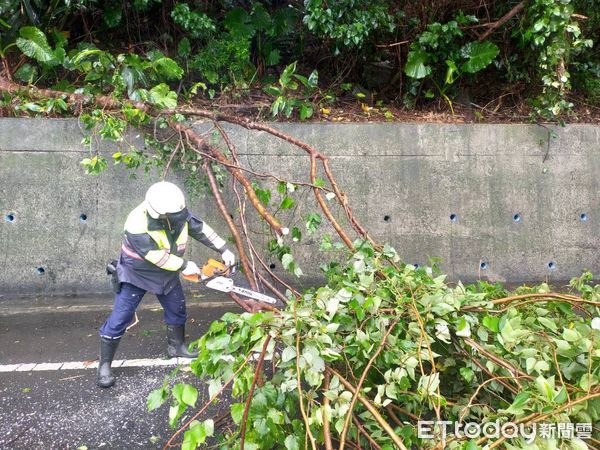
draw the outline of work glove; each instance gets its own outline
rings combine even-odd
[[[192,261],[188,261],[186,266],[182,273],[184,276],[197,275],[201,275],[201,272],[197,265],[193,262]]]
[[[233,267],[235,264],[235,255],[230,250],[226,249],[221,255],[221,257],[225,265],[229,267]]]

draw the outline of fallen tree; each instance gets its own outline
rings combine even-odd
[[[209,385],[209,400],[182,424],[178,421],[189,408],[196,408],[198,389],[188,384],[165,385],[151,394],[147,402],[151,411],[169,400],[169,423],[178,429],[165,445],[193,449],[205,444],[208,436],[218,436],[224,448],[260,449],[277,448],[431,448],[597,448],[600,444],[596,425],[600,419],[600,330],[592,328],[591,320],[600,310],[600,286],[591,286],[591,273],[571,281],[577,295],[552,293],[546,284],[509,293],[500,286],[485,284],[449,286],[434,267],[417,268],[404,262],[392,247],[374,242],[356,218],[323,152],[272,127],[246,118],[171,103],[168,86],[148,95],[149,101],[134,102],[115,96],[64,92],[19,85],[1,77],[0,92],[9,97],[6,108],[16,113],[48,111],[49,105],[60,105],[65,113],[77,115],[89,131],[105,139],[122,140],[129,125],[145,132],[154,150],[112,154],[114,160],[132,168],[151,165],[162,169],[163,178],[176,167],[197,178],[204,173],[217,207],[229,227],[248,283],[253,288],[275,294],[284,306],[264,311],[262,305],[233,296],[246,313],[229,313],[211,325],[209,331],[195,343],[201,355],[192,363],[192,372]],[[282,198],[278,210],[293,202],[292,193],[301,188],[312,192],[315,211],[306,223],[307,230],[315,231],[324,215],[344,251],[342,260],[328,264],[326,285],[301,293],[265,264],[265,250],[255,243],[247,228],[250,220],[262,223],[271,235],[269,253],[276,255],[290,272],[300,274],[293,258],[293,239],[300,239],[300,230],[291,230],[271,206],[270,195],[257,182],[266,180],[276,183]],[[306,155],[307,179],[291,181],[277,174],[262,174],[242,165],[233,142],[221,124],[225,123],[261,131],[288,142]],[[508,423],[530,427],[544,423],[580,424],[579,437],[562,435],[547,440],[539,436],[527,444],[527,435],[444,434],[443,421],[461,424]],[[94,147],[83,164],[90,173],[99,173],[107,164],[105,156]],[[211,123],[220,137],[216,144],[191,126],[198,117]],[[205,416],[212,403],[225,399],[229,393],[234,403],[225,402],[226,415],[217,418]],[[230,181],[237,204],[235,218],[221,191],[225,179]],[[419,423],[438,423],[424,431]],[[333,248],[330,240],[324,240],[323,249]]]

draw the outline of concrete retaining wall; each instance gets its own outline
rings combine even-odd
[[[558,137],[549,139],[548,129],[532,125],[369,124],[276,124],[278,128],[316,146],[330,157],[332,167],[356,214],[375,239],[391,243],[408,263],[426,264],[429,256],[442,258],[441,268],[453,279],[473,280],[478,277],[503,281],[563,281],[588,269],[600,272],[600,180],[600,125],[572,125],[555,129]],[[102,267],[118,252],[122,227],[128,211],[142,200],[144,191],[158,177],[139,173],[136,179],[119,167],[98,176],[85,175],[79,161],[88,154],[81,144],[82,133],[76,120],[0,119],[0,295],[77,294],[106,291],[110,288]],[[242,160],[260,172],[274,171],[298,180],[307,181],[308,161],[300,151],[265,134],[230,128]],[[316,237],[309,237],[297,248],[298,258],[308,280],[318,277],[318,264],[325,261]],[[226,235],[225,226],[208,199],[193,200],[193,210]],[[193,245],[190,257],[201,260],[209,255],[199,245]],[[100,143],[103,152],[114,151],[116,145]],[[302,226],[302,210],[292,219]],[[226,192],[230,206],[236,208],[230,193]],[[253,230],[260,234],[260,226],[253,223]]]

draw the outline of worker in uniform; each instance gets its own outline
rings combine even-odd
[[[128,215],[124,228],[124,237],[119,258],[116,265],[115,301],[111,314],[100,329],[100,357],[97,375],[97,385],[106,389],[116,383],[110,367],[121,338],[134,317],[136,309],[146,292],[155,294],[164,310],[164,317],[167,327],[167,352],[170,357],[196,357],[197,353],[190,352],[184,343],[186,315],[186,305],[179,274],[188,275],[200,274],[200,270],[196,264],[183,258],[189,236],[221,254],[225,266],[234,266],[236,257],[226,246],[225,241],[206,223],[192,215],[186,207],[184,194],[176,185],[164,181],[152,185],[146,193],[145,200]]]

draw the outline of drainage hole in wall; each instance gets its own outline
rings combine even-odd
[[[457,214],[453,213],[450,216],[450,220],[453,222],[457,221],[458,217]]]
[[[272,262],[269,266],[270,269],[275,269],[276,265],[273,263]]]
[[[415,269],[417,269],[421,266],[417,263],[414,264]]]
[[[45,269],[42,267],[38,267],[37,266],[36,271],[38,275],[43,275],[45,273]]]
[[[14,214],[10,213],[5,215],[5,221],[10,223],[14,222],[15,218]]]
[[[484,270],[488,269],[488,263],[486,262],[481,262],[480,265],[480,269]]]
[[[82,214],[79,216],[79,220],[82,222],[86,222],[88,217],[87,216],[86,214]]]
[[[588,221],[589,218],[587,214],[585,213],[581,213],[580,216],[580,220],[586,222],[584,221]]]
[[[556,263],[554,262],[549,262],[548,264],[548,268],[552,270],[556,268]]]
[[[516,213],[518,214],[514,214],[513,219],[513,221],[517,223],[521,221],[521,217],[520,214]]]
[[[391,216],[389,215],[385,215],[383,219],[385,222],[389,222],[391,220]]]

